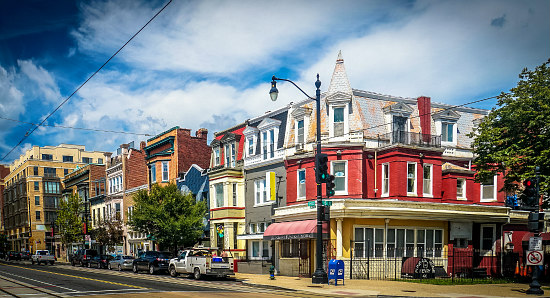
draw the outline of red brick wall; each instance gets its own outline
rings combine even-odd
[[[125,182],[127,190],[143,185],[148,184],[148,169],[145,158],[145,152],[142,150],[131,149],[128,155],[126,163]]]
[[[178,129],[176,140],[177,159],[178,157],[177,166],[177,174],[187,171],[192,164],[196,164],[206,170],[210,165],[211,149],[207,142],[207,132],[204,128],[197,132],[198,137],[191,137],[189,129]]]

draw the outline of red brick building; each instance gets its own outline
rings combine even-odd
[[[147,140],[147,145],[144,149],[146,155],[145,159],[149,168],[149,184],[157,183],[162,184],[175,183],[180,174],[188,170],[193,163],[203,168],[208,168],[210,164],[210,158],[211,150],[207,143],[208,130],[204,128],[199,129],[194,136],[191,136],[191,130],[175,127]]]

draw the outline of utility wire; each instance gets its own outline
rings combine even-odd
[[[68,126],[56,125],[52,125],[44,124],[40,125],[35,123],[22,121],[3,117],[0,116],[0,119],[9,121],[16,122],[33,125],[34,126],[42,126],[47,127],[62,128],[80,130],[92,131],[101,132],[113,133],[124,134],[138,135],[147,136],[153,136],[155,135],[140,133],[128,132],[120,131],[106,130],[98,129],[84,128]]]
[[[58,110],[91,79],[108,63],[131,41],[147,26],[173,1],[169,0],[169,2],[165,5],[144,25],[121,47],[104,63],[73,92],[62,102],[46,117],[37,125],[33,126],[33,128],[27,131],[21,140],[3,157],[0,161],[3,161],[14,150],[28,137],[39,127],[43,125],[49,117],[50,117]]]
[[[419,116],[410,117],[410,119],[417,118],[427,115],[431,115],[432,116],[437,113],[440,113],[445,111],[454,109],[456,108],[481,102],[491,99],[496,98],[501,95],[497,95],[493,96],[469,102],[459,105],[454,105],[452,106],[432,113],[432,112],[421,114],[417,115]],[[393,120],[392,122],[376,125],[365,128],[364,130],[367,130],[377,128],[382,126],[394,124]]]

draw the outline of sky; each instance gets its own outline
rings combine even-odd
[[[0,159],[0,163],[9,164],[32,146],[56,146],[63,143],[85,145],[87,150],[113,152],[123,143],[140,142],[175,126],[192,129],[208,128],[210,141],[214,132],[226,129],[271,110],[305,99],[299,90],[287,83],[279,83],[279,100],[272,103],[268,94],[272,75],[292,80],[312,96],[315,92],[315,75],[319,73],[323,92],[328,87],[338,53],[341,51],[352,88],[403,97],[430,96],[434,102],[458,105],[506,92],[517,84],[522,68],[532,69],[550,59],[550,1],[487,0],[481,1],[375,1],[369,0],[313,1],[210,1],[174,0],[108,63],[64,104],[40,127],[25,138],[26,133],[43,120],[63,102],[161,9],[169,0],[88,1],[60,0],[53,1],[25,0],[16,1],[0,0]],[[495,108],[496,100],[486,100],[471,107],[487,109]],[[119,133],[52,127],[58,126],[115,131]]]

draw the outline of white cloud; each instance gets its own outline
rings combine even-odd
[[[0,115],[7,118],[13,119],[17,119],[19,115],[25,111],[25,109],[22,103],[23,101],[23,92],[19,90],[16,84],[16,73],[7,70],[0,65]],[[7,125],[5,120],[0,120],[2,124],[0,126],[5,128],[12,125]]]
[[[433,100],[455,104],[467,102],[477,96],[493,92],[495,96],[500,91],[506,91],[515,85],[517,76],[523,67],[531,68],[542,63],[547,59],[549,49],[550,23],[547,16],[547,11],[535,7],[543,2],[491,1],[476,2],[466,1],[443,1],[441,2],[420,2],[424,7],[418,16],[403,24],[385,24],[362,36],[337,41],[327,52],[325,57],[301,73],[303,78],[313,78],[316,72],[326,74],[322,80],[326,89],[329,83],[338,50],[342,49],[348,74],[352,87],[388,94],[413,97],[423,95],[431,96]],[[491,26],[492,20],[505,16],[505,21],[502,26]],[[550,8],[547,1],[544,6]]]
[[[37,66],[33,61],[27,60],[17,60],[20,72],[28,78],[31,82],[35,83],[39,87],[36,89],[32,88],[26,88],[26,91],[30,91],[36,94],[36,95],[41,101],[44,100],[54,103],[60,102],[61,98],[60,90],[51,73],[46,70],[41,66]]]

